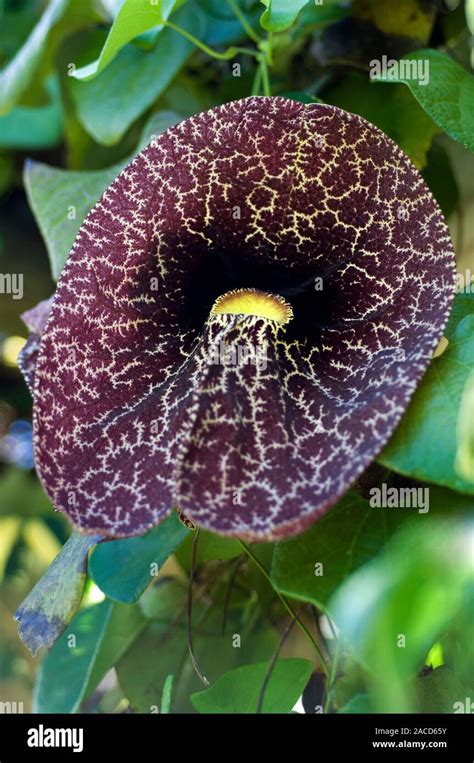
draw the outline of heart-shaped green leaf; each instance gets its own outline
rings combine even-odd
[[[107,596],[119,602],[132,603],[136,601],[150,584],[166,560],[182,542],[190,532],[180,521],[175,511],[167,519],[143,536],[108,542],[97,548],[90,561],[90,572],[95,582]]]
[[[88,80],[98,75],[117,55],[126,44],[148,30],[158,26],[157,32],[163,28],[163,22],[167,20],[172,12],[183,3],[183,0],[159,0],[155,3],[145,2],[141,0],[125,0],[118,11],[98,59],[89,64],[74,71],[72,76],[80,80]]]
[[[394,70],[390,74],[390,78],[378,77],[379,81],[390,82],[400,82],[406,84],[431,119],[452,138],[467,147],[470,151],[474,152],[474,76],[445,54],[437,50],[423,49],[404,57],[401,61],[413,62],[413,66],[417,67],[419,61],[424,66],[429,65],[428,83],[423,83],[423,79],[413,76],[407,77],[403,72],[398,74]]]
[[[200,713],[256,713],[261,688],[267,674],[268,664],[260,663],[237,668],[221,675],[209,689],[192,695],[192,703]],[[294,658],[277,661],[272,672],[265,692],[262,709],[262,713],[289,713],[301,695],[312,673],[312,662],[303,659]]]

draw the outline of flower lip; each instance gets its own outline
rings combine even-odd
[[[268,292],[261,291],[254,288],[241,288],[232,290],[218,297],[213,306],[211,312],[211,316],[218,314],[251,315],[265,318],[284,325],[290,322],[293,317],[293,311],[291,307],[285,299],[279,295]]]

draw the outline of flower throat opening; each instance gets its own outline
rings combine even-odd
[[[293,272],[276,261],[260,262],[220,250],[213,252],[191,275],[187,284],[183,289],[183,299],[180,319],[184,328],[201,331],[217,303],[231,292],[241,292],[256,291],[271,295],[275,299],[282,299],[291,313],[291,318],[285,322],[285,332],[289,340],[310,338],[316,342],[322,329],[334,325],[334,316],[337,312],[330,282],[330,272],[317,269],[313,266],[306,269]],[[267,313],[257,313],[267,317]],[[240,305],[239,310],[246,313]]]

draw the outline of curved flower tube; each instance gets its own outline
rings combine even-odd
[[[34,425],[37,469],[55,507],[66,512],[79,530],[115,537],[137,536],[162,520],[176,505],[200,527],[249,540],[276,540],[302,531],[334,504],[379,452],[395,428],[429,362],[447,320],[455,286],[454,254],[442,215],[423,179],[400,149],[379,130],[361,118],[324,104],[305,105],[278,97],[250,97],[189,118],[155,139],[116,179],[83,223],[57,289],[38,352],[34,344]]]

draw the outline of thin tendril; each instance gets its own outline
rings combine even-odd
[[[270,661],[260,691],[257,706],[256,713],[259,714],[262,712],[263,703],[267,687],[278,658],[280,652],[283,645],[292,629],[292,628],[296,621],[295,619],[291,619],[283,634],[277,647]]]
[[[288,601],[274,586],[270,576],[265,568],[244,541],[238,539],[239,543],[249,557],[263,574],[281,601],[285,608],[291,616],[315,649],[317,653],[326,677],[329,675],[329,670],[325,659],[318,644],[305,624],[297,615]]]
[[[192,663],[197,674],[200,679],[205,686],[209,686],[211,684],[206,677],[201,671],[194,651],[192,635],[192,618],[193,596],[193,581],[195,572],[196,560],[197,546],[199,535],[199,529],[196,529],[193,539],[191,558],[191,563],[189,577],[187,603],[187,640],[188,648]]]

